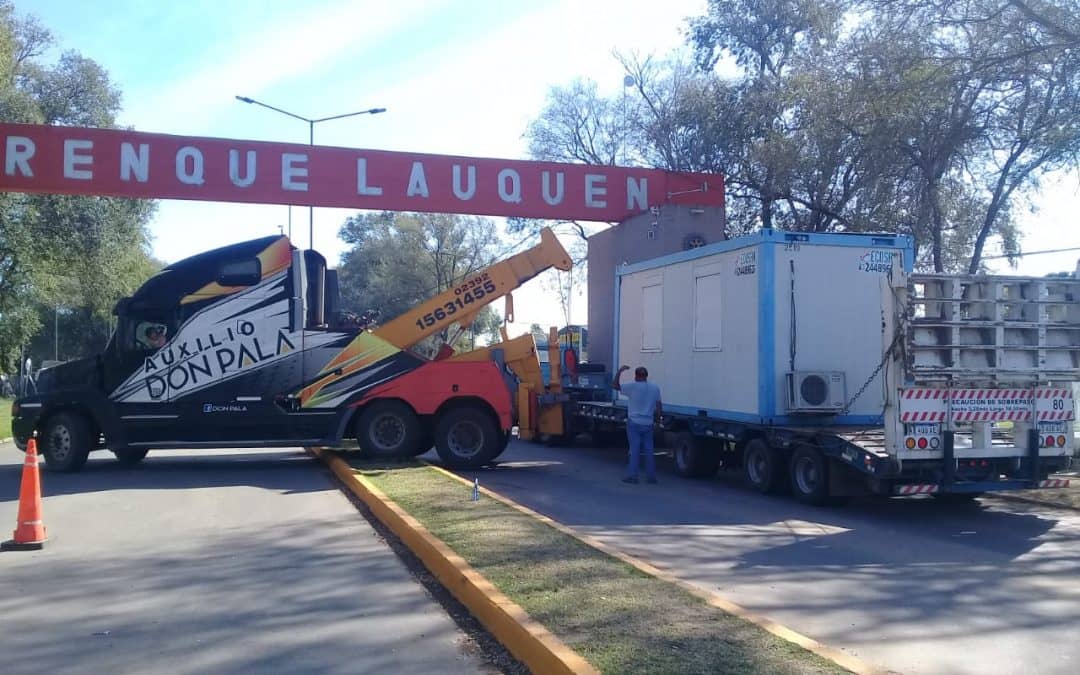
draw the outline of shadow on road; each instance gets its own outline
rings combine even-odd
[[[424,636],[435,624],[418,618],[432,615],[431,600],[423,593],[412,591],[396,563],[389,565],[386,555],[362,556],[345,536],[357,534],[339,518],[262,529],[232,530],[226,534],[184,539],[164,551],[121,552],[96,557],[91,564],[77,556],[49,559],[47,567],[28,558],[5,557],[4,575],[15,582],[0,599],[0,613],[19,629],[0,633],[5,672],[287,672],[291,673],[430,672],[446,665],[433,657],[443,652],[416,648],[427,638],[449,643],[456,636],[446,632]],[[102,469],[86,476],[116,474]],[[148,464],[146,475],[161,467]],[[457,662],[449,670],[463,670]]]
[[[716,479],[694,480],[675,476],[668,462],[661,462],[660,486],[621,484],[625,453],[617,449],[552,448],[516,442],[494,468],[460,473],[542,513],[709,588],[775,589],[753,597],[768,599],[754,608],[766,612],[782,610],[810,617],[836,617],[838,625],[829,620],[814,621],[813,637],[845,644],[871,643],[885,635],[902,635],[904,640],[962,638],[973,634],[1010,636],[1028,630],[1072,631],[1079,625],[1080,519],[1075,514],[986,498],[968,503],[953,503],[927,498],[864,498],[836,507],[812,507],[785,496],[766,497],[745,486],[737,472],[723,472]]]

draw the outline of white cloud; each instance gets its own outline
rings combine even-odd
[[[160,94],[140,97],[123,114],[120,121],[148,131],[195,134],[208,127],[223,107],[235,104],[234,95],[243,92],[253,97],[278,82],[310,72],[361,43],[372,43],[405,28],[411,20],[444,4],[448,0],[425,0],[419,1],[377,3],[345,1],[307,17],[301,22],[281,21],[263,26],[251,33],[238,35],[236,40],[217,45],[214,53],[204,55],[204,66],[187,77],[161,86]]]
[[[390,109],[385,115],[332,122],[317,128],[319,144],[479,156],[523,157],[526,149],[522,134],[541,109],[549,88],[577,77],[593,78],[609,93],[621,89],[622,72],[611,51],[664,54],[683,44],[683,18],[703,12],[705,0],[560,1],[531,4],[517,19],[479,38],[455,38],[451,32],[439,45],[417,44],[411,33],[424,14],[445,6],[444,2],[343,3],[300,24],[275,24],[221,48],[216,64],[166,86],[161,96],[140,102],[124,118],[143,130],[299,141],[307,139],[304,126],[268,112],[262,117],[232,100],[237,93],[258,97],[261,91],[298,85],[322,92],[300,103],[283,96],[283,105],[318,114],[338,112],[340,92],[361,93],[363,101]],[[154,225],[156,255],[170,261],[224,244],[277,232],[287,222],[287,207],[163,201]],[[1071,174],[1044,184],[1040,214],[1023,218],[1025,251],[1080,245],[1078,180]],[[557,298],[536,280],[515,294],[520,320],[513,332],[524,331],[533,320],[545,325],[563,323]],[[335,236],[349,209],[315,209],[315,244],[333,264],[345,247]],[[995,271],[1037,275],[1074,268],[1078,255],[1074,252],[1025,258],[1016,272],[997,262]],[[306,207],[292,209],[294,242],[308,245]],[[574,298],[574,322],[586,321],[585,300]],[[356,59],[361,52],[367,56],[353,68],[341,69],[342,59]],[[469,21],[470,3],[455,3],[463,22]],[[987,253],[999,250],[994,242]]]

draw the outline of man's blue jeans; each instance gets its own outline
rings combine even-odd
[[[646,468],[646,478],[651,479],[656,479],[654,448],[653,424],[639,424],[627,422],[627,435],[629,443],[629,462],[627,470],[627,477],[637,478],[640,464],[640,455],[644,452]]]

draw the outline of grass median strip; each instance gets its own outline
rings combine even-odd
[[[470,489],[429,467],[417,464],[376,464],[349,458],[352,465],[513,601],[603,672],[707,673],[802,673],[845,672],[832,663],[781,639],[748,622],[722,612],[672,584],[646,574],[528,516],[483,495],[478,503],[470,501]]]

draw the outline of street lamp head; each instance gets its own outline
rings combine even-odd
[[[248,97],[238,95],[234,97],[241,102],[250,103],[248,104],[256,102],[252,99]]]
[[[387,108],[372,108],[367,111],[368,113],[373,114],[378,114],[386,112]]]

